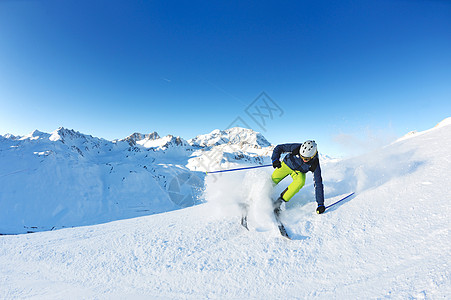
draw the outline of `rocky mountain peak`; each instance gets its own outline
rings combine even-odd
[[[154,132],[147,134],[138,133],[136,132],[132,134],[124,139],[120,140],[123,141],[127,141],[130,145],[131,146],[136,146],[137,142],[140,141],[151,141],[155,140],[160,139],[160,137],[158,133],[154,131]]]
[[[243,128],[239,127],[235,127],[224,130],[217,129],[208,134],[200,135],[188,141],[191,145],[199,147],[208,147],[231,143],[234,144],[241,144],[239,145],[247,144],[259,148],[271,146],[271,144],[266,140],[262,134],[251,129]]]

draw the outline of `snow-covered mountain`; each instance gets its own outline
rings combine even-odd
[[[415,134],[367,154],[340,161],[329,161],[322,166],[327,206],[333,203],[349,192],[355,191],[356,195],[330,208],[322,215],[316,215],[312,179],[307,177],[306,185],[286,206],[282,219],[293,241],[281,237],[270,215],[269,197],[280,192],[289,182],[282,182],[274,189],[268,179],[272,168],[229,173],[219,177],[207,176],[204,196],[207,203],[179,210],[97,225],[42,232],[29,235],[0,236],[0,299],[30,298],[47,299],[73,298],[78,299],[207,299],[448,299],[451,294],[451,222],[451,186],[449,182],[451,166],[451,119],[447,119],[435,128]],[[239,206],[244,201],[249,205],[249,232],[239,225]],[[2,157],[9,151],[23,152],[15,140],[0,138],[14,148],[2,148]],[[39,151],[47,149],[37,147],[39,140],[25,140]],[[115,147],[124,147],[126,153],[130,146],[126,143]],[[154,152],[138,148],[146,154]]]
[[[21,137],[10,135],[0,136],[0,234],[31,232],[98,223],[168,211],[194,205],[201,202],[200,196],[203,190],[205,171],[226,167],[232,165],[257,165],[265,162],[264,156],[270,153],[271,146],[261,134],[245,128],[234,128],[223,131],[216,130],[211,133],[197,137],[189,141],[170,135],[161,138],[156,132],[148,134],[135,133],[121,140],[109,141],[64,128],[60,128],[51,133],[46,133],[36,130],[28,135]],[[218,142],[212,143],[215,138]]]
[[[149,134],[134,133],[124,139],[120,140],[121,141],[125,141],[129,142],[130,146],[135,146],[138,140],[139,141],[151,141],[160,139],[160,137],[157,132],[153,132]]]
[[[208,134],[198,136],[188,141],[192,146],[204,147],[208,147],[226,144],[232,144],[241,146],[248,145],[252,147],[258,148],[262,148],[271,146],[271,144],[266,140],[262,134],[249,129],[234,127],[234,128],[223,130],[215,130]]]

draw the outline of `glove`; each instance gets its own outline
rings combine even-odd
[[[322,214],[325,210],[325,206],[323,205],[318,205],[317,210],[316,208],[316,213],[318,214]]]
[[[281,167],[281,162],[279,160],[275,160],[273,163],[273,168],[276,168],[274,169],[279,168]]]

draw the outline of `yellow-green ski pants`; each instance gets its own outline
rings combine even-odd
[[[290,168],[282,161],[280,168],[275,169],[272,175],[272,179],[275,184],[277,184],[287,176],[291,175],[293,182],[289,185],[287,189],[283,194],[283,200],[288,201],[304,186],[306,177],[305,173],[298,171],[294,171]]]

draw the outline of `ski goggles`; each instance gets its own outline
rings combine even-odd
[[[310,161],[313,157],[305,157],[301,155],[302,156],[300,156],[303,161],[306,162]]]
[[[300,155],[301,159],[305,162],[307,162],[314,158],[315,157],[317,153],[316,152],[313,156],[309,157],[307,157]]]

